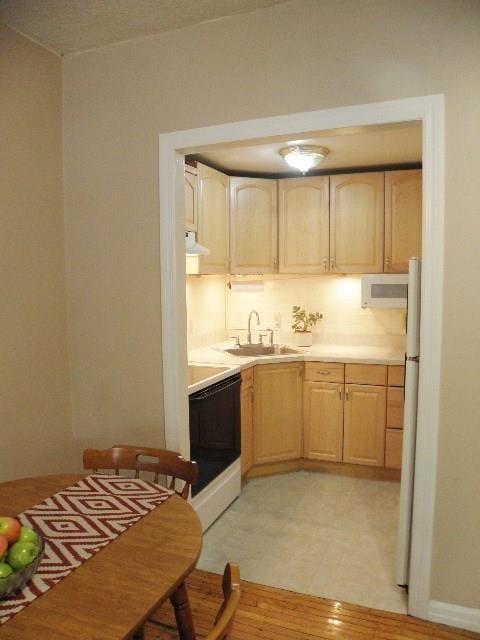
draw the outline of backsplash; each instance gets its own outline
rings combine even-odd
[[[188,350],[195,349],[225,341],[230,336],[239,334],[243,343],[245,339],[249,312],[253,309],[258,311],[261,321],[261,328],[273,328],[275,341],[281,343],[293,343],[291,312],[293,305],[298,305],[310,312],[319,311],[324,316],[313,329],[313,343],[353,345],[385,346],[404,349],[406,311],[394,309],[361,309],[361,276],[340,275],[303,277],[280,277],[257,280],[234,278],[231,291],[227,286],[229,276],[186,276]],[[256,324],[252,322],[253,338],[257,341]],[[275,328],[275,322],[280,320],[280,328]]]
[[[289,343],[293,341],[291,312],[294,305],[298,305],[310,312],[318,311],[324,316],[313,329],[313,339],[315,343],[384,346],[404,348],[406,311],[399,309],[361,309],[361,276],[323,275],[314,277],[293,277],[272,279],[256,282],[237,280],[227,295],[227,321],[228,335],[235,335],[239,329],[246,329],[249,311],[256,308],[260,316],[262,328],[274,328],[276,341]],[[280,320],[280,329],[275,329],[275,323]],[[241,333],[243,341],[245,333]]]
[[[186,276],[187,325],[187,340],[188,350],[194,349],[225,341],[227,337],[226,326],[226,305],[227,277],[223,275],[212,276]]]

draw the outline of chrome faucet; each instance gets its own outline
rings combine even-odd
[[[252,344],[251,337],[251,325],[252,315],[255,314],[257,318],[257,326],[260,325],[260,320],[258,312],[256,310],[252,310],[249,315],[248,322],[247,342],[248,344]]]

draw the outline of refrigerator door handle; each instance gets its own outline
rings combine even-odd
[[[421,358],[417,355],[418,356],[410,356],[406,357],[406,361],[410,361],[412,362],[419,363],[420,359]]]

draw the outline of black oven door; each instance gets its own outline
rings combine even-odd
[[[190,453],[191,459],[197,462],[199,470],[198,482],[192,487],[192,497],[197,494],[240,456],[240,388],[241,380],[240,375],[236,375],[191,395],[189,401]]]

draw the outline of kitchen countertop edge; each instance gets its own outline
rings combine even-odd
[[[348,364],[397,365],[404,365],[404,353],[399,351],[390,353],[378,354],[367,354],[373,349],[366,347],[364,355],[358,354],[342,355],[340,347],[338,353],[334,354],[334,346],[331,353],[312,353],[312,348],[297,348],[300,353],[268,356],[242,357],[234,356],[223,352],[221,347],[215,346],[195,350],[189,360],[189,365],[206,366],[218,366],[229,367],[228,370],[189,386],[188,391],[189,395],[236,374],[259,364],[273,364],[283,362],[338,362]],[[383,349],[374,346],[373,350],[379,351]]]

